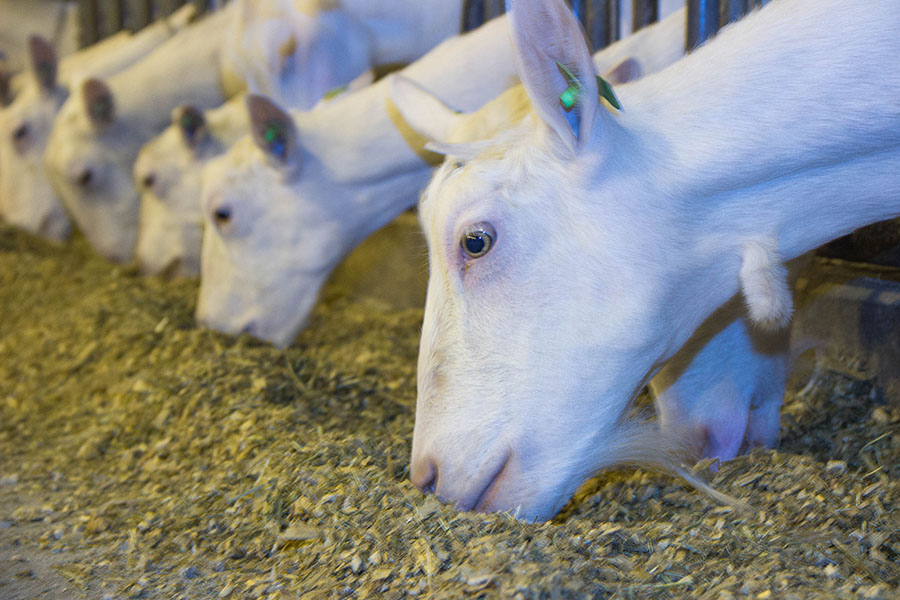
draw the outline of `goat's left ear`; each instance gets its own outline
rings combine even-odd
[[[187,146],[192,148],[196,148],[206,139],[208,132],[204,114],[200,109],[192,105],[182,105],[173,110],[172,115],[172,124],[178,127]]]
[[[115,118],[115,106],[112,93],[106,83],[101,80],[94,78],[90,78],[82,83],[82,93],[85,110],[90,121],[95,127],[105,127],[111,124]]]
[[[290,115],[276,104],[264,96],[252,94],[247,96],[246,103],[250,119],[252,136],[257,146],[262,149],[270,163],[277,168],[292,172],[299,167],[299,153],[296,127]]]
[[[572,149],[583,147],[590,136],[599,106],[598,87],[594,64],[581,27],[564,0],[506,0],[519,76],[538,115]]]
[[[459,126],[460,114],[454,111],[412,79],[399,74],[389,75],[389,87],[391,99],[412,129],[431,142],[448,143],[453,141],[454,130]]]
[[[28,38],[28,43],[32,74],[42,92],[46,94],[51,92],[56,88],[57,68],[57,59],[55,51],[52,45],[42,37],[37,35],[33,35]]]

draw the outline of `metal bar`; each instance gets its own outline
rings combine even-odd
[[[645,26],[652,24],[658,20],[658,4],[657,0],[632,0],[632,31],[635,32]]]
[[[714,35],[718,31],[719,15],[719,5],[718,0],[687,0],[688,15],[687,20],[686,51],[690,51]]]
[[[167,16],[175,11],[179,7],[184,4],[184,0],[158,0],[157,11],[154,18],[161,18]]]
[[[504,0],[485,0],[484,4],[483,17],[482,23],[486,22],[504,13],[505,11],[505,4]]]
[[[466,32],[475,29],[480,26],[483,18],[484,10],[484,0],[465,0],[463,8],[462,23],[461,31]]]
[[[106,0],[99,15],[99,36],[101,39],[113,34],[121,30],[123,26],[123,8],[121,0]]]
[[[595,0],[588,5],[585,27],[594,49],[601,49],[617,41],[620,37],[620,0],[607,0],[603,1]]]
[[[126,0],[126,13],[125,26],[134,31],[141,29],[151,22],[152,18],[152,5],[151,0]]]
[[[98,4],[97,0],[81,0],[78,8],[80,25],[80,44],[83,48],[94,43],[99,39],[98,24]]]
[[[723,0],[721,4],[720,23],[720,27],[732,22],[739,20],[745,14],[749,11],[754,0]]]

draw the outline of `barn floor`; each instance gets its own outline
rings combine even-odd
[[[758,452],[723,465],[712,483],[753,506],[748,514],[721,507],[667,476],[640,472],[611,473],[589,483],[556,521],[539,525],[520,523],[505,515],[461,514],[420,493],[407,482],[424,259],[408,224],[391,229],[351,262],[328,288],[308,330],[285,352],[246,337],[234,338],[195,327],[191,316],[197,282],[164,282],[104,263],[80,240],[56,248],[0,225],[0,599],[35,598],[547,598],[894,598],[900,585],[900,435],[900,401],[880,405],[872,385],[825,370],[797,378],[787,399],[780,450]],[[414,255],[404,272],[367,273],[380,250]]]

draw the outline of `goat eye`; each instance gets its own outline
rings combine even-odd
[[[27,124],[20,124],[13,132],[13,140],[16,142],[20,142],[24,140],[27,136],[29,131]]]
[[[89,168],[85,168],[79,175],[77,179],[79,185],[86,187],[92,182],[93,178],[93,171]]]
[[[496,237],[496,233],[491,225],[486,223],[481,223],[471,227],[464,232],[460,240],[461,249],[471,258],[479,258],[485,255],[491,249]]]
[[[218,226],[224,226],[230,221],[231,217],[231,209],[227,207],[218,207],[213,213],[213,217],[215,221]]]

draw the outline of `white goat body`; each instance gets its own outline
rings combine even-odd
[[[535,112],[518,129],[477,144],[437,144],[457,159],[441,167],[419,207],[430,249],[431,271],[418,370],[419,390],[411,472],[415,483],[467,508],[514,511],[528,519],[551,517],[590,473],[611,465],[636,462],[671,466],[675,442],[652,425],[628,419],[629,401],[656,370],[679,350],[700,325],[742,288],[753,315],[777,322],[790,310],[781,263],[857,227],[900,214],[900,104],[900,72],[891,68],[900,49],[900,4],[891,1],[781,0],[753,13],[674,66],[617,91],[624,110],[616,111],[599,99],[592,66],[576,23],[561,0],[512,0],[511,23],[519,71]],[[763,415],[749,416],[744,428],[749,441],[769,442],[774,400]],[[561,106],[560,95],[570,85],[556,63],[564,64],[582,85],[579,101],[570,113]],[[466,254],[467,236],[494,241],[484,256]]]
[[[70,226],[68,218],[52,189],[44,171],[43,157],[52,124],[58,111],[75,82],[87,76],[108,77],[136,62],[186,25],[195,12],[193,6],[186,6],[164,20],[153,24],[136,34],[121,33],[61,59],[55,83],[42,82],[33,71],[34,67],[29,69],[27,83],[11,105],[0,111],[0,214],[12,224],[55,241],[61,241],[69,234]]]

